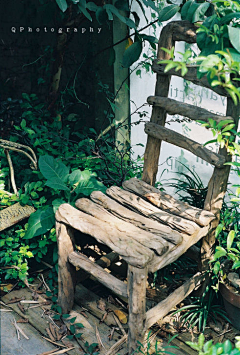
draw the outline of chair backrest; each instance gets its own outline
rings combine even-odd
[[[184,41],[188,43],[196,43],[196,31],[197,27],[187,21],[173,21],[166,25],[162,30],[158,44],[157,58],[154,62],[153,67],[153,71],[157,73],[155,96],[148,97],[148,103],[153,106],[150,122],[146,124],[145,131],[148,135],[147,143],[144,158],[144,167],[142,180],[153,186],[155,183],[162,140],[166,141],[189,151],[206,161],[214,165],[214,170],[208,185],[208,190],[204,205],[204,209],[208,210],[214,213],[218,218],[212,222],[212,231],[203,242],[203,248],[205,244],[206,261],[210,252],[211,248],[215,241],[215,229],[218,224],[224,196],[227,188],[227,184],[230,171],[230,166],[223,163],[231,160],[226,148],[220,148],[218,154],[213,152],[199,144],[176,132],[164,127],[167,113],[172,114],[179,114],[187,117],[193,120],[200,120],[208,122],[208,118],[212,118],[218,122],[229,118],[233,119],[237,128],[239,116],[239,105],[234,105],[233,101],[227,92],[221,87],[211,87],[206,76],[200,79],[197,78],[197,70],[196,66],[190,66],[187,73],[182,77],[180,71],[177,72],[173,69],[164,74],[165,64],[158,64],[159,60],[170,59],[170,55],[161,49],[163,48],[172,49],[176,41]],[[173,100],[168,98],[171,75],[181,77],[198,85],[212,90],[218,94],[227,97],[227,103],[226,116],[220,116],[198,107]]]

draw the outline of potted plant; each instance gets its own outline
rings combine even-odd
[[[214,275],[218,277],[219,290],[223,298],[224,303],[226,311],[230,320],[234,327],[240,330],[240,263],[240,242],[236,240],[236,230],[231,230],[227,236],[226,242],[224,242],[224,239],[220,239],[220,244],[216,248],[213,261],[214,262],[213,271]],[[216,231],[216,235],[222,227],[221,223]],[[220,245],[225,244],[227,245]]]

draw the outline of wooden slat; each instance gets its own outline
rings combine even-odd
[[[35,213],[35,208],[31,206],[26,205],[21,207],[20,203],[17,203],[0,211],[0,231],[2,231],[16,224],[22,220],[28,218],[34,211]]]
[[[182,255],[192,246],[197,243],[197,242],[208,234],[210,227],[208,226],[201,228],[193,234],[190,236],[186,236],[185,234],[183,242],[176,248],[168,251],[165,255],[160,257],[156,256],[155,256],[154,260],[149,263],[149,272],[155,272],[175,261]]]
[[[79,267],[89,273],[93,276],[97,278],[97,280],[105,286],[112,290],[113,292],[126,298],[128,297],[127,290],[127,285],[122,282],[112,275],[110,274],[101,267],[87,258],[86,256],[80,253],[76,252],[73,252],[69,254],[68,259],[70,263],[76,267]]]
[[[146,199],[155,205],[163,210],[186,219],[189,219],[202,226],[206,226],[213,220],[216,218],[214,214],[208,211],[199,209],[188,204],[178,200],[164,192],[157,189],[148,184],[141,180],[134,178],[125,181],[122,186],[126,190],[137,194]]]
[[[161,237],[170,242],[174,244],[179,244],[182,242],[183,238],[180,233],[179,233],[167,226],[149,218],[145,217],[140,214],[130,210],[109,197],[99,191],[94,191],[90,196],[92,200],[102,206],[107,210],[124,221],[129,222],[145,231],[149,232],[157,236]]]
[[[156,124],[150,122],[145,124],[145,132],[149,135],[175,145],[182,148],[187,150],[204,160],[213,165],[219,168],[223,168],[224,164],[226,160],[222,155],[215,153],[208,149],[204,147],[200,144],[174,131]]]
[[[146,231],[144,231],[136,226],[122,220],[113,215],[101,206],[97,204],[86,198],[82,198],[77,200],[75,204],[78,209],[89,214],[94,217],[98,218],[101,221],[107,222],[108,224],[125,233],[131,234],[131,238],[135,239],[141,244],[155,251],[159,255],[164,254],[168,249],[174,246],[161,237]]]
[[[173,215],[161,210],[155,206],[136,195],[127,191],[123,190],[115,186],[110,187],[112,188],[107,189],[107,195],[108,195],[127,207],[136,211],[138,211],[146,217],[154,219],[159,221],[170,226],[171,228],[191,235],[197,230],[199,230],[199,226],[192,221],[187,220],[178,216]]]
[[[161,107],[165,109],[169,115],[173,115],[178,114],[196,121],[199,120],[209,123],[209,118],[211,118],[218,123],[224,120],[232,120],[234,119],[230,116],[223,116],[215,114],[205,109],[188,104],[180,102],[176,100],[164,97],[154,96],[152,96],[148,97],[147,102],[151,105]]]
[[[122,232],[111,226],[107,223],[99,220],[89,215],[78,210],[70,205],[66,203],[61,205],[56,213],[56,221],[64,223],[75,229],[92,236],[101,243],[104,243],[121,256],[125,260],[132,265],[143,269],[154,256],[154,252],[147,248],[142,245],[135,240],[127,233]]]
[[[189,295],[195,288],[204,277],[204,275],[200,273],[197,273],[191,278],[181,286],[178,288],[164,300],[154,307],[148,311],[147,310],[146,316],[145,331],[146,331],[155,323],[159,320],[160,320],[170,312],[173,307],[174,307]]]
[[[159,59],[157,59],[153,61],[152,70],[159,75],[162,75],[163,77],[168,76],[176,76],[184,78],[186,80],[190,81],[195,84],[212,90],[213,91],[222,96],[229,97],[230,95],[221,87],[212,87],[210,83],[208,81],[207,77],[205,76],[200,79],[197,78],[197,70],[198,66],[188,66],[188,71],[183,77],[181,74],[181,70],[175,71],[175,69],[171,69],[167,72],[165,73],[164,71],[167,64],[157,64],[159,63]],[[155,95],[158,96],[165,96],[163,95]]]

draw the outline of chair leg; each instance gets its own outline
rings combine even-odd
[[[139,343],[143,344],[145,336],[144,331],[146,316],[146,292],[147,272],[147,268],[141,269],[128,265],[128,284],[129,306],[129,318],[128,347],[128,354],[130,355],[139,347]]]
[[[74,296],[76,281],[76,270],[74,266],[69,263],[68,258],[69,254],[74,251],[74,236],[73,229],[60,222],[56,222],[56,231],[58,247],[58,288],[59,286],[58,295],[58,304],[61,306],[63,314],[67,314],[72,309],[74,302]]]

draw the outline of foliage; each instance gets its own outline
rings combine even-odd
[[[37,210],[30,217],[26,225],[19,224],[6,231],[1,232],[1,261],[5,269],[1,270],[1,275],[8,279],[24,279],[28,273],[29,262],[34,261],[40,262],[43,258],[51,260],[51,265],[57,265],[57,252],[54,214],[61,203],[67,202],[73,205],[77,198],[87,196],[96,189],[104,191],[113,184],[120,186],[125,179],[140,175],[141,167],[130,159],[131,149],[115,142],[112,132],[100,135],[93,129],[84,129],[81,133],[73,129],[75,123],[70,115],[66,115],[64,110],[61,111],[61,121],[58,117],[52,117],[47,108],[34,94],[29,95],[25,94],[21,103],[22,117],[19,125],[15,125],[15,130],[12,130],[11,141],[19,141],[33,147],[39,159],[39,172],[28,168],[30,162],[23,156],[12,151],[11,155],[15,171],[16,183],[19,188],[19,197],[5,192],[9,175],[9,168],[4,152],[0,150],[1,161],[0,174],[1,183],[0,200],[0,210],[9,206],[19,201],[23,205],[32,205]]]
[[[171,179],[171,182],[167,183],[167,186],[171,187],[175,189],[175,193],[178,194],[180,200],[189,204],[195,207],[203,209],[206,196],[207,192],[207,187],[205,187],[199,175],[183,163],[179,162],[187,171],[187,172],[176,173],[179,177]]]
[[[171,314],[174,315],[178,313],[183,312],[180,318],[182,322],[182,325],[186,325],[192,328],[197,325],[199,331],[204,331],[209,320],[210,319],[216,321],[219,315],[227,320],[225,313],[221,308],[216,302],[216,294],[211,287],[212,286],[207,286],[206,289],[201,297],[190,297],[191,300],[189,305],[184,306]]]
[[[231,340],[227,340],[223,343],[218,343],[214,345],[212,340],[205,342],[205,338],[203,334],[200,334],[198,339],[198,343],[191,342],[187,342],[187,343],[192,349],[197,350],[199,355],[239,355],[240,353],[240,338],[238,335],[235,339],[237,340],[234,347],[232,345],[230,341]]]

